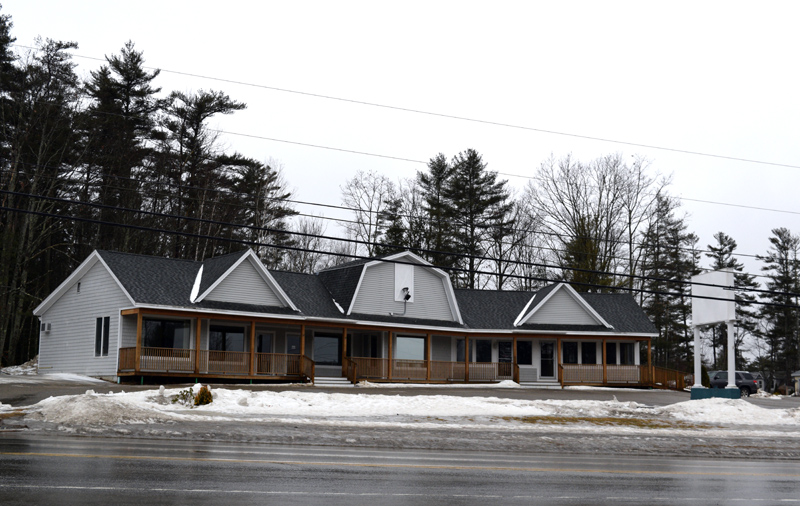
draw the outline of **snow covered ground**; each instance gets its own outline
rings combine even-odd
[[[485,428],[519,431],[588,430],[596,432],[655,433],[662,435],[701,432],[706,436],[751,435],[755,429],[764,437],[778,433],[783,437],[800,438],[800,408],[766,409],[742,400],[714,399],[687,401],[661,407],[654,407],[634,402],[579,400],[531,400],[494,397],[470,397],[447,395],[444,389],[442,395],[391,395],[354,393],[329,393],[303,389],[288,391],[254,391],[236,388],[212,388],[212,404],[194,407],[175,401],[182,390],[162,388],[135,392],[103,393],[99,384],[96,390],[88,390],[83,394],[51,397],[30,406],[15,408],[0,403],[0,413],[23,409],[26,420],[73,426],[91,426],[96,427],[131,424],[198,422],[289,423],[304,425],[366,427]]]

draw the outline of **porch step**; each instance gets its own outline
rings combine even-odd
[[[520,387],[526,388],[539,389],[561,389],[560,383],[556,382],[520,382]]]
[[[346,379],[348,378],[338,377],[321,377],[317,376],[314,381],[314,385],[320,387],[352,387],[355,386]]]

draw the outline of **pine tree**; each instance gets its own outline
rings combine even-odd
[[[744,272],[744,266],[735,256],[737,244],[733,238],[721,231],[714,234],[715,244],[707,246],[708,251],[705,255],[712,260],[711,270],[730,270],[735,271],[734,275],[737,327],[737,333],[735,341],[736,358],[736,369],[745,369],[746,362],[743,356],[745,336],[754,336],[756,331],[756,324],[757,316],[752,306],[757,297],[751,292],[759,286],[753,275]],[[726,351],[727,328],[725,324],[716,326],[712,329],[711,342],[714,369],[718,369],[720,364],[727,364]]]
[[[769,353],[764,363],[767,369],[768,380],[774,379],[783,384],[790,384],[792,372],[800,368],[800,356],[798,342],[800,338],[798,303],[800,288],[800,237],[793,235],[787,228],[777,228],[772,230],[772,235],[769,239],[771,245],[767,255],[756,257],[764,263],[762,270],[768,278],[765,288],[771,292],[764,299],[774,305],[762,305],[760,315],[766,326],[761,335],[766,342]]]
[[[97,216],[102,223],[143,224],[136,213],[123,211],[115,208],[139,210],[145,196],[139,182],[144,176],[144,167],[153,153],[148,144],[152,139],[157,113],[161,104],[156,98],[161,88],[154,88],[151,83],[161,71],[145,72],[143,53],[135,50],[133,42],[129,41],[121,50],[119,55],[107,56],[105,65],[90,73],[85,89],[91,103],[81,116],[85,139],[85,154],[84,179],[89,189],[76,195],[108,207],[101,207]],[[96,232],[82,239],[86,244],[85,253],[97,247],[135,252],[145,252],[151,241],[129,228],[100,223]],[[134,244],[134,237],[140,240]]]
[[[417,172],[417,180],[423,199],[423,206],[426,216],[426,223],[424,235],[424,248],[431,251],[425,254],[425,258],[433,264],[446,269],[455,267],[457,263],[457,257],[451,254],[454,235],[454,228],[450,218],[451,206],[445,194],[454,172],[444,154],[440,153],[435,157],[430,159],[427,166],[427,172]]]
[[[692,338],[689,330],[688,317],[691,311],[689,278],[697,271],[697,253],[692,249],[697,237],[692,234],[687,234],[684,219],[674,216],[678,205],[676,201],[659,195],[654,216],[642,238],[642,246],[644,250],[642,269],[643,275],[647,277],[643,283],[643,288],[650,293],[643,293],[642,307],[660,333],[653,343],[654,362],[659,365],[677,369],[687,369],[692,359],[690,342]]]
[[[477,288],[478,274],[482,261],[480,257],[486,253],[489,228],[500,225],[503,217],[509,214],[511,206],[505,180],[497,181],[497,173],[487,170],[487,165],[473,148],[454,156],[451,164],[453,173],[443,191],[449,217],[455,228],[454,238],[457,252],[467,256],[465,260],[461,258],[460,265],[464,273],[455,277],[457,284],[472,289]]]

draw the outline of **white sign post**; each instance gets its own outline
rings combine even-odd
[[[728,388],[736,388],[735,381],[735,339],[734,335],[735,309],[734,272],[728,271],[712,271],[691,277],[692,289],[692,324],[694,332],[694,373],[693,398],[701,398],[694,396],[694,389],[703,389],[701,381],[701,360],[700,327],[722,323],[727,323]]]

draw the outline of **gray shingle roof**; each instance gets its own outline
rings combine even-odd
[[[361,314],[345,315],[335,305],[334,298],[344,310],[348,308],[363,268],[363,263],[343,268],[327,270],[315,275],[270,270],[271,275],[297,307],[301,315],[308,317],[365,321],[437,327],[464,328],[479,330],[590,331],[617,333],[654,334],[658,331],[629,294],[609,294],[581,293],[581,297],[614,328],[591,325],[553,325],[531,324],[514,328],[514,321],[535,294],[534,307],[557,285],[551,285],[535,292],[464,290],[454,290],[464,324],[448,321],[416,319],[390,315]],[[212,309],[281,315],[298,314],[290,308],[215,301],[190,302],[190,295],[199,267],[204,266],[203,284],[206,289],[234,264],[245,252],[240,252],[201,262],[105,251],[97,251],[101,257],[137,304],[150,304],[185,308]]]
[[[345,317],[336,307],[330,294],[319,276],[315,275],[280,271],[270,271],[274,279],[303,314],[308,315],[327,318],[340,318]]]
[[[98,251],[101,257],[134,300],[139,303],[177,306],[184,307],[190,305],[190,294],[201,263],[193,261],[106,251]]]
[[[346,311],[349,309],[364,267],[363,263],[351,267],[339,269],[321,271],[318,275],[331,295],[342,308]]]
[[[630,294],[624,293],[580,293],[581,297],[617,331],[633,333],[658,333],[658,331]]]
[[[534,294],[530,292],[456,289],[454,290],[463,321],[469,328],[482,329],[513,329],[514,321]]]

